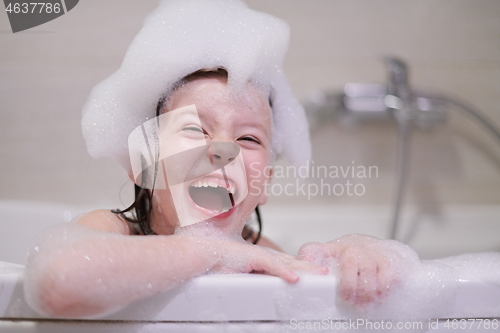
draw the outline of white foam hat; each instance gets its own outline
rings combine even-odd
[[[83,109],[82,129],[89,153],[94,158],[110,156],[130,172],[131,167],[127,144],[129,134],[138,126],[155,116],[158,102],[180,79],[200,69],[224,67],[228,73],[228,84],[243,85],[250,81],[269,88],[273,114],[273,149],[296,167],[306,165],[310,157],[310,144],[307,122],[303,108],[293,95],[282,70],[283,59],[288,46],[289,28],[285,21],[267,14],[254,11],[238,0],[166,0],[147,18],[143,27],[130,46],[119,70],[95,87]]]

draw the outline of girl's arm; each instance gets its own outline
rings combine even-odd
[[[114,214],[108,211],[95,211],[84,216],[76,223],[66,223],[50,229],[39,236],[34,247],[30,250],[26,270],[25,290],[27,299],[30,305],[40,312],[53,316],[64,317],[86,317],[99,316],[113,312],[138,299],[170,289],[193,277],[210,272],[263,272],[280,277],[291,283],[297,282],[299,278],[294,271],[300,270],[318,274],[326,274],[326,269],[306,262],[297,260],[292,256],[237,240],[183,235],[159,236],[131,236],[126,224]]]

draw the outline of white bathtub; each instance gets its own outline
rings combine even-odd
[[[387,331],[387,318],[370,318],[371,327],[362,314],[354,316],[345,312],[338,305],[336,294],[337,280],[331,276],[321,277],[305,276],[296,286],[288,285],[278,278],[258,275],[216,275],[199,277],[178,288],[132,304],[117,313],[98,320],[62,320],[40,317],[25,304],[22,285],[24,268],[24,254],[33,236],[41,230],[54,223],[63,222],[86,208],[39,204],[30,204],[28,209],[25,203],[13,202],[0,202],[2,221],[0,244],[0,332],[162,332],[166,330],[176,332],[287,332],[340,331],[335,328],[345,328],[349,331]],[[439,293],[428,299],[421,299],[419,293],[409,296],[405,303],[416,304],[424,319],[413,318],[408,312],[397,318],[390,318],[393,325],[417,325],[416,330],[402,329],[401,332],[500,332],[500,322],[500,279],[495,279],[500,275],[500,271],[485,277],[482,273],[461,275],[452,281],[434,279],[444,287],[436,289]],[[416,283],[423,294],[431,287],[427,278]],[[279,212],[271,209],[265,214],[271,217]],[[271,234],[276,224],[270,223],[269,230]],[[489,320],[489,327],[484,327],[485,319]],[[386,326],[380,326],[382,320],[386,320]],[[285,246],[293,247],[295,243],[290,243]]]

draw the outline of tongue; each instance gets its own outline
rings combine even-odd
[[[193,200],[198,206],[211,210],[221,212],[226,210],[232,207],[228,191],[224,188],[220,187],[190,187],[189,190],[190,195]]]

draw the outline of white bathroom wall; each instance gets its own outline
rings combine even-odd
[[[81,109],[92,87],[118,68],[128,45],[141,26],[145,16],[155,8],[157,0],[82,0],[71,12],[55,20],[23,32],[12,34],[5,11],[0,12],[0,198],[101,206],[111,208],[129,203],[132,191],[125,172],[109,160],[93,160],[88,156],[80,131]],[[500,2],[496,0],[325,0],[247,0],[249,7],[273,14],[289,22],[292,33],[289,52],[285,62],[285,69],[296,95],[303,100],[318,91],[340,90],[346,82],[385,82],[386,76],[382,58],[387,55],[396,55],[406,60],[410,67],[410,78],[412,86],[454,94],[475,105],[500,125]],[[500,205],[500,146],[472,122],[452,109],[453,115],[445,128],[432,134],[416,133],[413,144],[413,159],[409,193],[406,199],[409,204],[433,207],[440,203]],[[363,181],[367,192],[362,196],[317,196],[309,200],[299,197],[272,197],[269,204],[307,203],[361,207],[365,205],[389,205],[393,198],[393,182],[397,134],[393,124],[368,124],[346,128],[329,120],[313,134],[314,160],[326,165],[377,165],[380,177]]]

